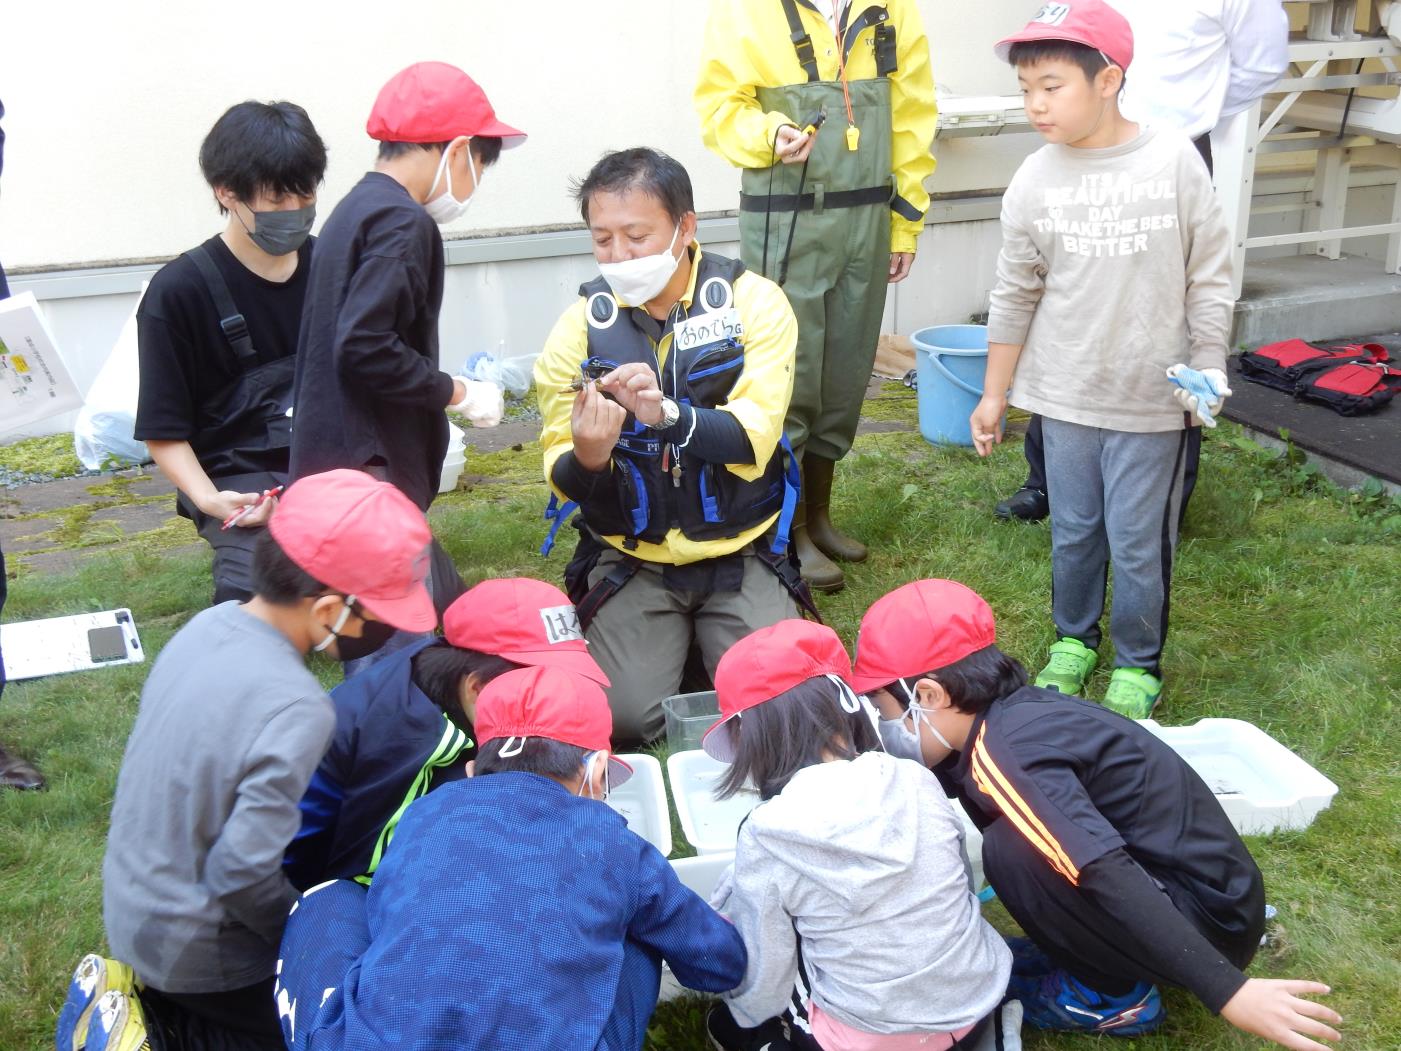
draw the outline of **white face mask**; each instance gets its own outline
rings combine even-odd
[[[439,180],[446,176],[446,192],[436,198],[429,200],[424,206],[430,217],[439,225],[447,225],[463,217],[477,197],[477,192],[480,186],[475,170],[475,161],[470,154],[470,137],[467,141],[468,159],[468,168],[473,180],[473,193],[465,200],[458,200],[453,193],[451,170],[448,164],[450,148],[445,149],[429,191],[430,195],[436,190]]]
[[[914,735],[918,741],[921,722],[928,729],[936,740],[951,753],[955,750],[945,737],[937,730],[930,717],[932,711],[919,705],[916,691],[912,690],[905,680],[901,679],[900,683],[909,701],[909,707],[908,711],[912,722]]]
[[[679,222],[667,250],[660,253],[631,259],[616,263],[599,263],[599,270],[614,294],[623,305],[629,307],[642,307],[662,292],[679,265],[679,257],[673,255],[672,251],[679,236]]]

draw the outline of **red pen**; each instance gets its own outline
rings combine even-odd
[[[225,519],[221,526],[221,531],[227,530],[238,523],[241,519],[261,505],[265,500],[279,496],[282,492],[284,487],[280,485],[263,491],[254,502],[241,508]]]

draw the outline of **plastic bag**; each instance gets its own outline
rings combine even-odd
[[[504,340],[495,351],[480,351],[468,357],[460,372],[464,378],[493,383],[519,397],[526,394],[532,382],[534,355],[508,357],[504,356]]]
[[[119,335],[115,344],[87,393],[85,403],[79,414],[73,430],[75,454],[88,470],[99,470],[114,460],[122,463],[137,464],[149,462],[151,457],[144,442],[133,437],[139,389],[139,365],[136,312],[148,284],[143,282],[141,293]]]

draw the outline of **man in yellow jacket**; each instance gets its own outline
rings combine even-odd
[[[677,692],[693,640],[710,674],[728,647],[754,630],[798,614],[793,595],[803,591],[785,551],[798,488],[797,470],[782,442],[798,331],[783,292],[742,263],[700,250],[690,177],[675,159],[648,148],[606,154],[579,185],[576,193],[601,275],[580,288],[580,298],[560,316],[535,366],[545,474],[554,495],[549,514],[560,525],[577,504],[580,541],[564,579],[592,654],[609,679],[615,742],[651,740],[663,731],[662,699]]]
[[[928,44],[915,0],[885,0],[865,6],[845,0],[713,0],[694,99],[706,145],[743,171],[740,210],[742,256],[746,265],[776,280],[788,295],[800,327],[795,382],[786,427],[803,460],[803,506],[793,535],[805,577],[816,590],[838,590],[845,581],[833,558],[855,562],[866,558],[866,546],[834,529],[828,512],[834,465],[851,447],[878,340],[887,286],[908,275],[930,198],[922,183],[935,167],[930,150],[937,119]]]

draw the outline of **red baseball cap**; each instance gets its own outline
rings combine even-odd
[[[730,733],[722,727],[740,713],[763,703],[812,678],[834,676],[846,682],[851,680],[851,662],[841,640],[831,628],[801,619],[789,619],[755,631],[731,647],[720,659],[714,677],[721,718],[706,731],[701,746],[712,758],[725,762],[733,761],[734,751]]]
[[[481,87],[461,69],[443,62],[420,62],[406,68],[391,78],[379,92],[366,125],[367,135],[378,141],[421,143],[447,142],[462,136],[488,136],[502,138],[504,148],[512,148],[526,141],[525,133],[500,121]]]
[[[941,579],[927,579],[906,584],[877,600],[863,617],[859,631],[852,685],[861,694],[885,687],[897,680],[944,668],[995,642],[995,624],[991,609],[983,598],[959,582]]]
[[[1016,43],[1053,40],[1082,44],[1100,51],[1122,70],[1127,71],[1134,54],[1133,34],[1128,20],[1118,10],[1101,0],[1063,0],[1055,3],[1044,3],[1038,13],[1021,31],[998,42],[995,46],[995,53],[1002,62],[1009,61],[1010,47]]]
[[[605,688],[612,684],[590,654],[574,607],[561,589],[530,577],[483,580],[454,601],[442,617],[446,640],[453,646],[496,655],[521,665],[557,667],[581,676]]]
[[[424,582],[428,572],[432,536],[423,513],[398,489],[358,470],[338,469],[300,479],[287,488],[267,528],[289,558],[319,582],[347,596],[352,595],[379,619],[405,631],[430,631],[437,625],[436,612]]]
[[[593,751],[609,750],[612,730],[612,716],[602,687],[590,680],[555,667],[520,668],[499,676],[483,688],[477,700],[474,726],[479,743],[497,739],[541,737]],[[632,774],[632,767],[610,753],[609,779],[613,786],[622,785]]]

